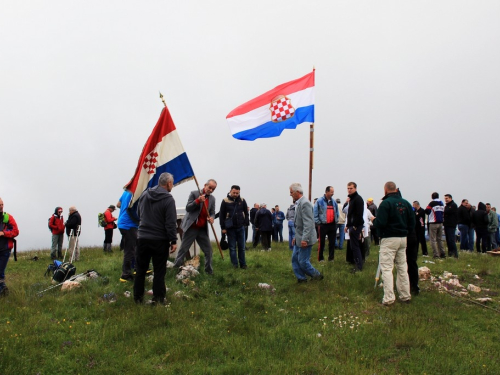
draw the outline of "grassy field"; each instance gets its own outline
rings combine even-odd
[[[422,262],[431,258],[419,258],[419,266],[427,265],[435,276],[447,271],[458,275],[462,285],[474,284],[488,289],[467,298],[491,296],[490,309],[436,290],[429,281],[421,283],[422,293],[409,304],[397,303],[389,308],[381,306],[382,288],[373,288],[379,250],[373,245],[364,272],[350,275],[350,268],[345,262],[345,251],[337,251],[335,263],[312,263],[325,274],[325,280],[298,284],[291,269],[290,252],[285,245],[275,245],[271,252],[247,251],[248,270],[233,269],[226,251],[224,260],[215,252],[213,277],[202,273],[188,286],[176,282],[174,272],[169,270],[166,277],[168,306],[138,306],[123,293],[132,290],[132,285],[120,283],[122,253],[117,249],[109,256],[97,248],[82,248],[81,261],[76,263],[77,274],[93,268],[104,277],[86,282],[81,289],[64,293],[57,288],[39,296],[38,292],[50,286],[50,279],[43,276],[50,259],[48,251],[21,253],[18,262],[10,261],[6,273],[10,296],[0,299],[0,374],[336,374],[500,374],[500,326],[499,321],[500,259],[486,255],[460,253],[459,260],[448,258],[431,264]],[[118,298],[114,304],[103,300],[102,296],[114,292]],[[275,290],[260,289],[258,283],[270,283]],[[173,296],[176,291],[182,291],[185,297]],[[39,261],[28,260],[37,254]]]

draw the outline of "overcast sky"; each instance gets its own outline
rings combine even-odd
[[[56,206],[63,206],[66,219],[69,205],[76,205],[83,218],[81,245],[100,245],[104,241],[103,229],[97,227],[97,214],[118,201],[123,187],[133,175],[141,151],[163,108],[157,92],[162,91],[200,184],[212,177],[219,182],[215,194],[218,206],[232,184],[239,184],[248,203],[261,202],[286,208],[291,202],[287,188],[293,181],[308,185],[309,128],[306,123],[294,130],[285,130],[281,137],[250,142],[233,139],[224,118],[235,107],[284,82],[301,77],[316,67],[315,162],[313,176],[313,197],[321,195],[327,185],[334,185],[335,196],[345,200],[347,181],[355,181],[363,198],[373,197],[378,205],[385,181],[394,180],[409,201],[418,200],[426,206],[433,191],[452,194],[457,203],[466,197],[475,205],[479,200],[500,206],[498,189],[500,74],[500,1],[254,1],[245,3],[234,1],[0,1],[0,120],[2,159],[0,166],[0,196],[20,227],[19,249],[49,248],[51,240],[46,222]],[[195,184],[190,181],[172,190],[178,207],[183,207]],[[120,235],[115,231],[114,243],[119,243]]]

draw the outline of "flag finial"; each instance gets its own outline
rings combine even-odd
[[[163,96],[161,92],[159,92],[159,96],[163,103],[166,108],[166,103]]]

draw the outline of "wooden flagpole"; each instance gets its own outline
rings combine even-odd
[[[223,252],[222,251],[213,223],[209,221],[210,217],[210,214],[207,209],[208,220],[207,221],[209,222],[213,232],[221,257],[224,260]],[[196,176],[193,173],[193,178],[196,184],[197,188],[201,195],[201,190],[198,183]],[[166,107],[166,103],[164,98],[160,91],[160,98],[162,101],[165,107]]]
[[[313,166],[314,146],[314,123],[310,123],[310,150],[309,171],[309,200],[312,204],[312,174]]]

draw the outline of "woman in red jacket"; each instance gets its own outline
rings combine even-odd
[[[112,244],[113,231],[116,227],[116,223],[114,222],[118,219],[117,218],[112,216],[112,212],[114,212],[116,208],[114,205],[110,205],[106,211],[105,210],[104,216],[107,224],[104,228],[105,233],[104,248],[103,247],[104,252],[112,252],[111,248]]]
[[[63,210],[62,207],[56,207],[54,213],[49,221],[49,227],[51,230],[52,236],[51,259],[54,260],[57,256],[60,260],[63,257],[62,252],[62,247],[63,243],[65,226],[62,214]]]

